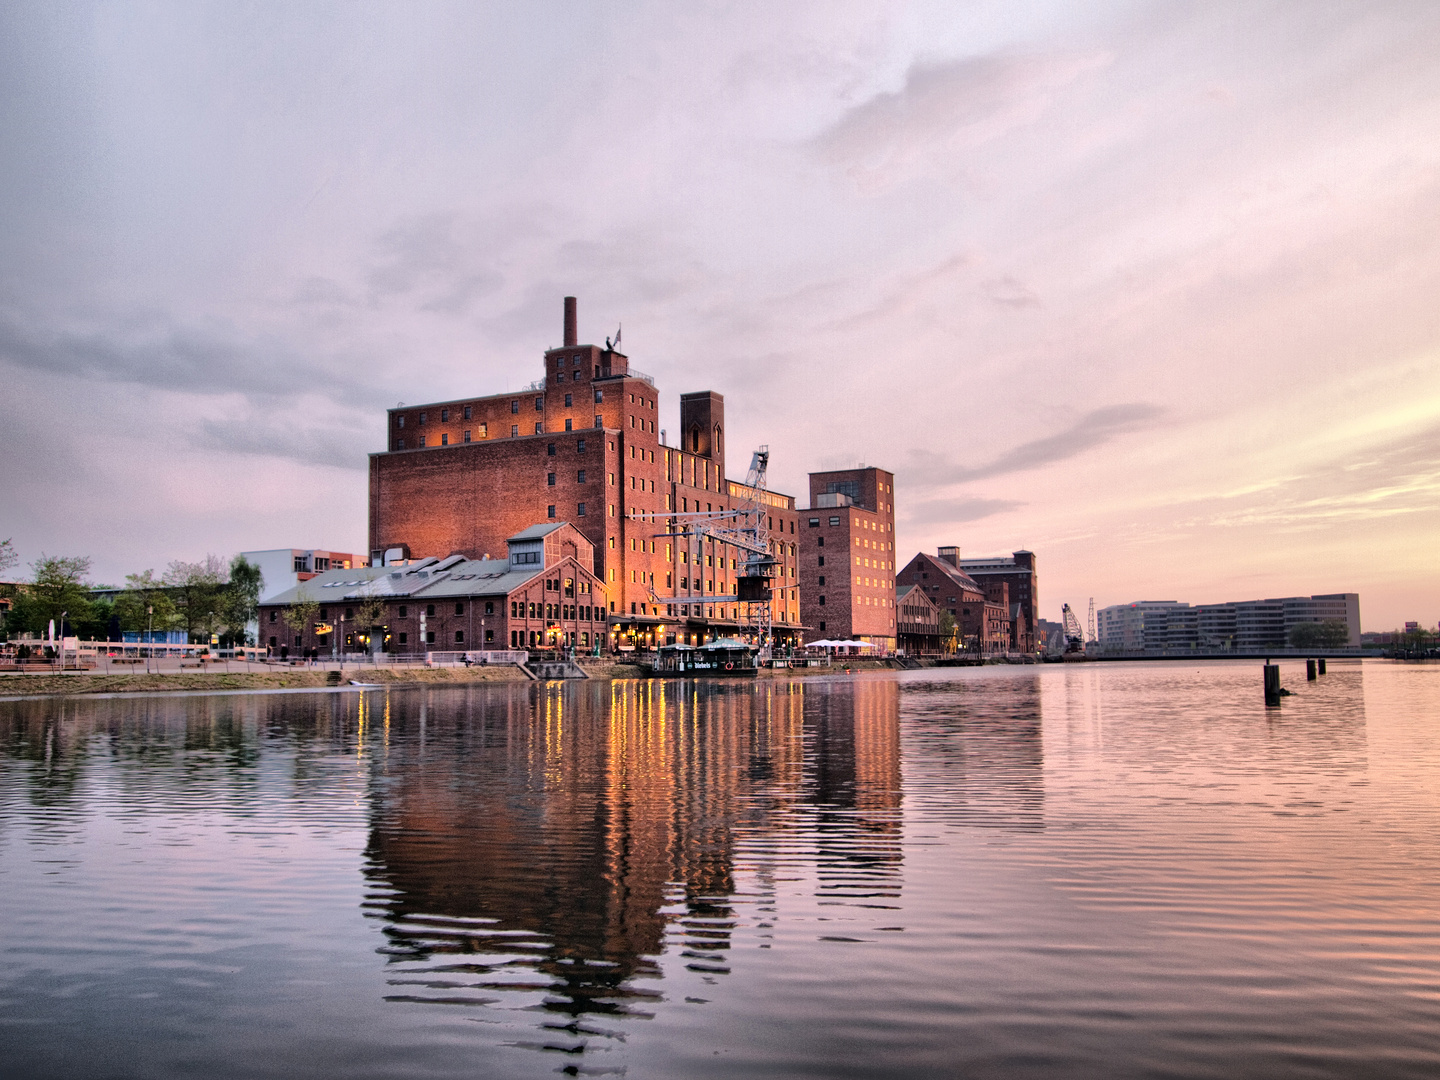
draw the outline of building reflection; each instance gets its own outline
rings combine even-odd
[[[660,978],[673,962],[713,981],[729,973],[736,928],[761,921],[781,865],[799,858],[817,868],[820,894],[842,901],[898,893],[900,782],[897,690],[892,680],[818,685],[767,680],[749,684],[656,681],[538,685],[523,691],[391,695],[385,745],[369,721],[372,822],[369,847],[370,911],[384,920],[395,1000],[512,1009],[542,1014],[537,1047],[579,1053],[629,1016],[644,1015],[662,993]]]

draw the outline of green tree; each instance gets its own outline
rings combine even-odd
[[[92,603],[88,597],[85,583],[92,561],[87,557],[52,557],[42,554],[32,566],[33,575],[31,587],[15,598],[10,621],[12,627],[43,635],[47,630],[51,619],[55,619],[57,635],[60,631],[62,614],[72,629],[89,621],[92,613]]]
[[[19,557],[14,549],[12,539],[8,538],[0,542],[0,573],[6,572],[18,563]]]
[[[155,577],[153,570],[148,569],[142,573],[126,575],[126,587],[115,600],[115,613],[119,620],[122,631],[168,630],[174,626],[176,619],[176,609],[162,581]]]
[[[202,634],[207,642],[219,622],[225,582],[226,567],[223,561],[213,554],[200,562],[173,561],[168,565],[162,580],[168,586],[177,609],[178,618],[192,641]]]
[[[242,555],[236,555],[231,563],[222,606],[222,614],[231,642],[244,644],[247,624],[258,617],[258,601],[264,584],[261,569],[247,560]]]
[[[941,645],[942,650],[947,653],[954,653],[957,648],[957,622],[954,616],[947,610],[940,610],[938,617]]]
[[[1289,644],[1295,648],[1337,648],[1346,646],[1349,641],[1349,626],[1344,620],[1332,619],[1321,622],[1307,622],[1299,623],[1292,627],[1288,635]]]
[[[318,617],[319,611],[319,605],[316,600],[300,597],[297,601],[285,609],[282,616],[284,623],[297,635],[303,635],[314,623]]]

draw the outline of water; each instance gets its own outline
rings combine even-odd
[[[1440,1055],[1440,665],[1337,664],[1315,685],[1287,664],[1284,708],[1264,710],[1259,664],[1145,664],[932,671],[787,682],[556,684],[356,693],[205,695],[0,703],[0,1074],[21,1077],[519,1077],[567,1075],[662,1077],[1436,1076]]]

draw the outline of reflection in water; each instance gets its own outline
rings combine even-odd
[[[888,681],[837,684],[636,682],[538,685],[531,696],[446,696],[443,710],[423,698],[399,697],[388,707],[388,739],[374,747],[368,907],[386,922],[393,1001],[535,1010],[543,1017],[535,1047],[581,1054],[594,1038],[622,1037],[619,1021],[651,1015],[666,953],[707,979],[726,976],[737,919],[774,919],[773,883],[798,856],[816,868],[818,893],[831,903],[868,903],[898,894],[900,776],[896,685]],[[751,884],[738,898],[736,875],[743,870]]]

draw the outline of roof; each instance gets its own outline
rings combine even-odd
[[[547,522],[533,525],[508,538],[507,542],[522,540],[529,540],[541,538],[565,526],[566,522]]]
[[[507,595],[547,572],[553,572],[556,566],[515,568],[505,559],[463,560],[435,572],[436,560],[425,560],[407,567],[370,567],[358,569],[327,571],[264,601],[264,605],[289,605],[305,600],[321,602],[376,598],[416,597],[433,598]]]
[[[937,569],[942,573],[953,583],[969,590],[983,595],[985,590],[976,580],[945,561],[925,553],[918,553],[917,558],[925,560],[926,565]]]

